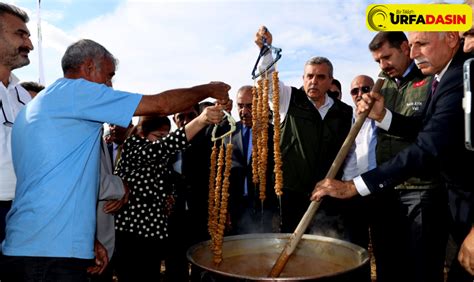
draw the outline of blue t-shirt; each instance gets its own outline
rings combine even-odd
[[[115,90],[102,84],[93,83],[83,79],[71,79],[61,78],[32,100],[17,116],[12,133],[12,155],[17,181],[15,199],[11,209],[7,216],[6,237],[3,243],[3,251],[4,255],[20,256],[69,257],[89,259],[94,257],[93,248],[96,224],[96,210],[99,182],[100,146],[102,124],[106,122],[127,127],[141,99],[141,95]]]

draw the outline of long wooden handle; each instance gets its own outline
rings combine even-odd
[[[288,242],[275,263],[268,277],[274,278],[279,277],[291,255],[295,249],[321,203],[322,202],[312,201],[304,215],[293,233],[289,238]],[[355,123],[352,126],[346,138],[334,160],[325,178],[335,178],[336,175],[344,161],[353,143],[371,109],[357,116]],[[379,93],[385,79],[379,78],[376,82],[371,92],[375,92]]]

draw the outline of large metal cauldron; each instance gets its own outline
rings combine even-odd
[[[279,278],[268,278],[267,276],[287,242],[290,234],[283,234],[271,233],[269,234],[251,234],[225,237],[223,245],[223,261],[217,267],[213,262],[213,255],[210,248],[210,241],[201,242],[189,248],[187,254],[188,259],[200,272],[200,281],[315,281],[334,282],[357,281],[358,275],[367,270],[369,260],[368,253],[365,249],[348,242],[332,238],[314,235],[304,235],[289,260]]]

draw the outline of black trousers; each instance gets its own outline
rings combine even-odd
[[[2,282],[30,282],[43,281],[60,282],[64,281],[75,282],[88,282],[87,267],[93,265],[93,260],[85,259],[69,258],[47,257],[26,257],[2,256],[0,259],[0,272],[2,272]]]
[[[370,196],[371,200],[372,216],[370,226],[377,273],[377,282],[411,281],[416,282],[442,282],[444,278],[443,272],[446,246],[448,235],[448,203],[446,190],[441,188],[422,190],[391,190]]]
[[[161,240],[154,238],[144,238],[128,232],[124,232],[116,231],[116,248],[114,256],[114,263],[118,280],[124,282],[149,281],[151,276],[159,282],[161,262],[164,259],[167,252],[167,240]]]
[[[449,207],[451,212],[450,231],[453,238],[457,246],[454,258],[451,264],[448,276],[448,282],[469,282],[473,281],[474,277],[469,274],[460,264],[457,259],[457,255],[460,247],[465,238],[470,231],[472,225],[474,204],[474,193],[470,191],[464,191],[456,187],[448,185],[449,201]]]

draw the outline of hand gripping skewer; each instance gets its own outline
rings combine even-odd
[[[253,80],[270,70],[273,65],[281,58],[281,54],[282,50],[283,49],[275,47],[267,43],[265,37],[262,38],[263,45],[261,49],[251,74],[252,74],[252,80]],[[257,74],[255,73],[257,70],[260,59],[269,51],[271,52],[273,51],[274,52],[276,57],[275,58],[266,68]]]
[[[235,119],[231,116],[231,114],[226,111],[223,111],[223,112],[229,123],[230,127],[229,131],[226,132],[221,135],[216,137],[217,131],[217,130],[219,126],[218,124],[215,124],[213,130],[212,129],[211,141],[214,142],[218,140],[223,139],[227,136],[231,135],[236,129],[236,123]]]

